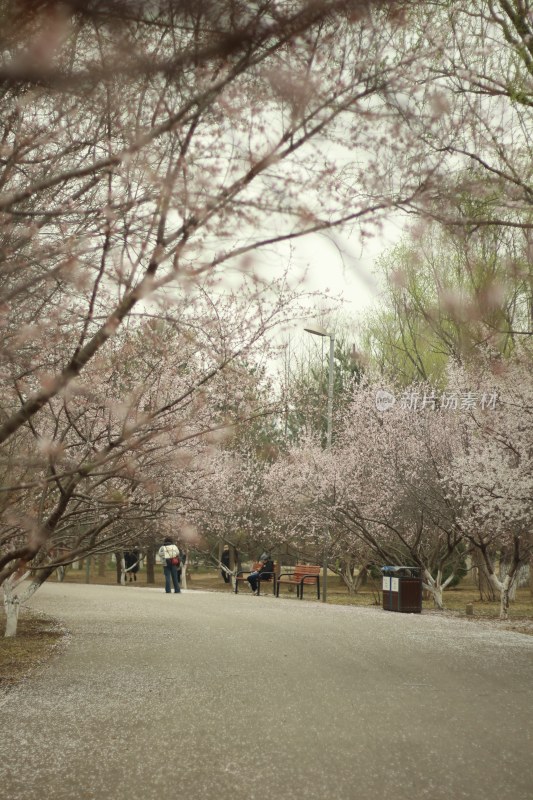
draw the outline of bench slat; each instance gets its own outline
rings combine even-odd
[[[299,564],[294,566],[294,571],[290,573],[286,573],[279,576],[277,584],[276,597],[279,597],[279,588],[281,584],[293,585],[297,585],[297,594],[299,599],[303,599],[303,589],[304,585],[315,584],[317,588],[317,596],[320,600],[320,577],[321,567],[318,565],[303,565]]]

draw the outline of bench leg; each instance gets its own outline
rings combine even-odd
[[[304,582],[302,581],[301,583],[297,585],[297,596],[299,599],[303,599],[304,589]],[[320,600],[320,578],[318,575],[316,581],[317,593],[317,599]]]

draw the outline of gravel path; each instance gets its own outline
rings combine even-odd
[[[530,800],[533,796],[533,637],[431,614],[411,615],[245,595],[187,592],[176,597],[154,589],[49,583],[34,596],[32,606],[62,619],[73,635],[69,647],[34,678],[10,693],[1,705],[0,794],[10,800],[60,800],[104,798],[114,800],[159,800],[165,795],[186,800],[331,799],[352,800],[430,798],[434,800]]]

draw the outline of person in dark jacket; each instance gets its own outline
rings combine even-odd
[[[258,586],[261,576],[269,580],[272,578],[274,569],[274,563],[268,554],[263,553],[260,559],[261,566],[247,577],[251,590],[254,595],[258,595]]]
[[[221,575],[225,583],[230,583],[231,578],[228,570],[230,569],[230,558],[229,545],[225,545],[220,560],[222,565],[228,569],[221,569]]]
[[[126,573],[126,581],[129,575],[129,582],[136,581],[137,579],[137,574],[139,570],[139,565],[140,555],[139,550],[136,548],[131,551],[124,551],[124,558]]]

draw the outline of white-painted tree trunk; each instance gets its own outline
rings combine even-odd
[[[29,599],[41,584],[33,581],[20,597],[16,592],[16,587],[30,574],[27,571],[23,576],[17,579],[13,575],[3,583],[4,607],[6,615],[6,625],[4,637],[7,638],[16,636],[18,625],[19,612],[21,605]]]
[[[500,595],[500,620],[508,620],[509,616],[509,608],[511,600],[511,592],[516,572],[516,571],[508,573],[503,580],[500,580],[494,572],[489,573],[489,580],[494,588]]]
[[[518,588],[527,585],[529,576],[529,568],[527,564],[521,564],[515,571],[515,577],[511,584],[509,591],[509,597],[510,601],[515,601]],[[508,574],[510,567],[509,563],[502,566],[500,564],[500,573],[499,577],[502,582]]]
[[[347,556],[342,560],[341,573],[341,577],[347,588],[349,595],[353,595],[357,592],[358,584],[358,576],[355,572],[355,568],[351,558]]]
[[[20,607],[19,599],[11,592],[8,593],[4,585],[4,606],[6,617],[5,638],[14,637],[17,631],[19,611]]]
[[[436,578],[434,578],[428,570],[424,568],[424,575],[423,588],[431,594],[435,607],[439,610],[444,610],[443,594],[445,589],[452,581],[454,577],[453,571],[450,576],[442,583],[442,570],[438,569]]]

